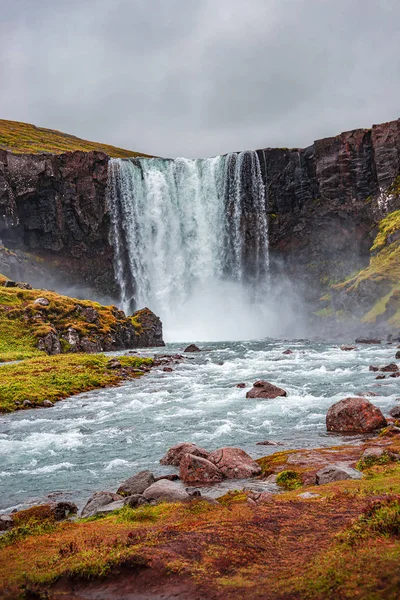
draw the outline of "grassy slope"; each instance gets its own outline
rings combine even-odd
[[[119,358],[123,369],[110,369],[108,365],[109,357],[102,354],[72,354],[68,355],[44,356],[28,360],[15,364],[0,366],[0,413],[9,412],[22,408],[23,401],[28,400],[36,407],[40,407],[45,399],[54,402],[79,393],[103,387],[117,385],[128,376],[136,377],[141,374],[137,370],[152,363],[151,359],[145,359],[133,356]]]
[[[117,324],[128,320],[140,331],[140,324],[132,317],[122,318],[115,306],[103,306],[96,302],[84,300],[79,300],[45,290],[28,290],[16,288],[7,288],[1,285],[7,279],[0,274],[0,362],[23,359],[45,354],[37,349],[38,339],[55,330],[60,333],[66,332],[69,327],[73,327],[79,334],[86,336],[90,339],[98,334],[103,335],[110,335]],[[79,307],[95,309],[99,316],[98,323],[88,323],[79,311]],[[33,304],[38,297],[49,299],[49,306],[45,307]],[[62,350],[68,351],[67,343]]]
[[[364,480],[343,481],[306,489],[321,495],[314,499],[301,499],[299,489],[271,498],[266,505],[249,506],[245,494],[232,494],[232,501],[217,506],[195,501],[188,505],[171,505],[147,506],[136,509],[125,508],[107,517],[59,524],[35,516],[35,511],[22,513],[18,527],[0,539],[0,584],[5,598],[16,598],[24,585],[31,589],[46,587],[60,577],[103,577],[120,565],[151,565],[167,574],[175,574],[199,584],[215,598],[227,599],[258,598],[282,598],[397,598],[400,581],[398,566],[400,557],[400,463],[392,463],[367,467]],[[400,451],[400,441],[392,440],[392,450]],[[282,452],[276,461],[271,457],[272,463],[282,462]]]
[[[67,152],[80,150],[83,151],[101,151],[112,157],[123,158],[149,155],[119,148],[109,145],[92,142],[54,130],[37,127],[33,125],[16,121],[0,120],[0,148],[11,151],[15,153],[26,153],[33,154],[44,153],[61,154]]]

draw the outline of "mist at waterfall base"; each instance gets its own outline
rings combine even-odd
[[[255,339],[289,334],[293,337],[300,334],[299,299],[295,298],[287,281],[271,281],[269,265],[268,230],[268,202],[258,153],[249,151],[206,159],[112,159],[109,164],[108,196],[111,214],[111,242],[114,248],[116,278],[121,291],[121,305],[127,314],[146,305],[162,319],[166,341],[209,341]]]

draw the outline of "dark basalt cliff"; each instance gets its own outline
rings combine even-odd
[[[268,149],[258,150],[268,202],[271,261],[273,269],[284,273],[301,285],[308,300],[315,300],[329,284],[342,279],[368,263],[369,251],[376,232],[376,226],[386,213],[400,208],[399,196],[385,192],[400,173],[400,120],[360,130],[356,130],[316,142],[306,149]],[[20,155],[0,150],[0,238],[6,247],[29,253],[40,258],[67,282],[90,286],[102,294],[115,297],[117,292],[112,267],[112,248],[109,242],[109,214],[107,204],[107,174],[109,157],[101,152],[74,152],[58,155]],[[13,277],[24,278],[24,269],[28,269],[31,282],[36,267],[40,273],[40,262],[30,266],[26,255],[5,256],[0,253],[0,270]],[[251,222],[245,225],[247,243],[251,244]],[[12,271],[19,268],[18,276]]]

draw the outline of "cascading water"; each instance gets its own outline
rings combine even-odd
[[[112,219],[111,240],[114,247],[116,276],[121,292],[121,304],[128,313],[138,307],[148,306],[164,320],[167,339],[235,339],[261,336],[260,324],[251,332],[243,310],[255,312],[261,298],[265,299],[269,268],[267,214],[264,184],[257,152],[240,152],[208,159],[111,159],[109,165],[109,200]]]

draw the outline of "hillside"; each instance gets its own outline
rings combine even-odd
[[[122,158],[141,156],[147,156],[149,155],[115,147],[111,145],[88,141],[59,131],[39,127],[27,123],[5,120],[0,119],[0,149],[8,150],[14,153],[31,154],[49,153],[54,154],[61,154],[66,152],[79,151],[101,151],[111,157]]]

